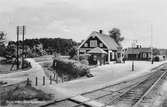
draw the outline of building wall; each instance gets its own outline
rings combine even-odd
[[[160,55],[167,57],[167,49],[159,49]]]
[[[135,54],[127,54],[126,57],[127,60],[150,60],[151,58],[151,53],[149,52],[141,52],[143,53]]]

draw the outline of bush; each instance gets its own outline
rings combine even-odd
[[[51,63],[45,62],[41,65],[46,68],[47,68],[51,66]]]
[[[165,99],[162,104],[162,107],[167,107],[167,99]]]
[[[76,55],[71,58],[73,60],[78,60],[78,56]]]
[[[69,54],[70,58],[72,58],[77,55],[77,50],[74,46],[71,50],[70,48]]]
[[[89,65],[88,60],[84,59],[85,60],[81,60],[80,63],[82,64]]]
[[[0,82],[0,86],[3,85],[7,84],[7,82],[1,81]]]
[[[7,101],[5,100],[0,100],[0,105],[3,106],[7,106]]]
[[[54,67],[57,71],[59,73],[57,74],[61,76],[63,74],[71,76],[74,78],[77,78],[78,76],[82,76],[86,75],[89,71],[89,67],[87,65],[83,64],[82,64],[78,61],[66,59],[65,59],[58,58],[54,59],[53,63],[56,63],[56,66]]]
[[[160,61],[160,58],[157,56],[155,56],[153,60],[156,61]]]
[[[25,60],[24,61],[23,68],[30,68],[31,66],[30,62],[29,62]]]
[[[5,46],[0,46],[0,56],[4,56],[5,54],[5,48],[6,50]]]
[[[82,60],[87,60],[88,59],[88,55],[83,55],[81,56],[80,54],[79,59]]]

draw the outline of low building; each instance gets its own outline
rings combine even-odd
[[[140,47],[138,48],[128,48],[124,49],[124,56],[126,60],[151,60],[152,49],[150,48],[146,48]]]
[[[112,61],[116,61],[117,58],[118,60],[118,56],[121,57],[122,55],[120,54],[119,56],[118,51],[119,46],[118,45],[113,38],[110,37],[110,36],[103,33],[101,29],[99,32],[95,31],[90,34],[87,39],[84,40],[81,44],[78,49],[78,56],[90,54],[89,59],[88,59],[90,64],[98,64],[98,62],[102,62],[100,64],[110,63]],[[99,57],[100,55],[100,59]]]
[[[163,56],[165,60],[167,57],[167,49],[159,49],[159,55]]]

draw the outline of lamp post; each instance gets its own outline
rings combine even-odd
[[[151,42],[151,63],[152,65],[154,60],[153,57],[153,32],[152,34],[153,30],[152,23],[151,25],[151,30],[150,28],[151,32],[150,30]]]
[[[151,46],[151,63],[152,65],[154,61],[153,54],[153,48]]]
[[[132,55],[134,54],[134,50],[136,45],[136,42],[138,41],[134,40],[132,42]],[[134,62],[134,57],[132,57],[132,71],[134,71],[134,65],[135,67]]]

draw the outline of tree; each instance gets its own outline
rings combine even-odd
[[[153,48],[153,54],[154,56],[159,55],[160,55],[160,50],[156,48]]]
[[[74,47],[70,50],[69,54],[70,58],[72,58],[77,55],[77,51],[76,47]]]
[[[5,45],[0,45],[0,56],[3,57],[4,57],[5,53],[5,49],[6,49]]]
[[[121,46],[120,42],[124,40],[124,37],[121,37],[120,29],[116,28],[113,28],[113,29],[109,31],[109,36],[114,39],[116,43],[120,46]]]
[[[61,54],[62,55],[69,55],[69,53],[73,47],[73,46],[77,46],[77,42],[76,42],[71,39],[55,38],[41,38],[39,39],[27,39],[24,41],[24,45],[30,47],[31,50],[33,50],[32,52],[36,52],[37,51],[32,49],[35,48],[33,47],[40,45],[38,44],[42,44],[43,45],[43,49],[48,52],[51,53],[52,53],[56,52]],[[20,46],[21,44],[23,43],[19,41]]]
[[[15,56],[16,58],[16,53],[15,46],[11,45],[9,45],[9,44],[8,42],[8,46],[5,48],[3,57],[7,58],[6,59],[6,62],[11,63],[12,63],[12,60]],[[9,43],[11,44],[11,42]]]
[[[4,45],[7,33],[5,33],[1,31],[0,32],[0,46]]]
[[[4,56],[5,52],[5,50],[6,46],[5,48],[6,36],[7,34],[1,31],[0,32],[0,56]]]

